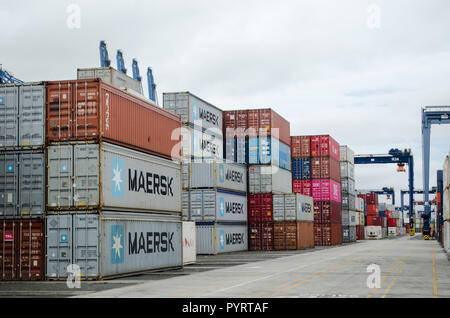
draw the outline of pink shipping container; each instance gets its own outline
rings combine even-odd
[[[333,158],[338,161],[340,161],[340,149],[339,145],[331,136],[327,135],[319,135],[315,136],[311,136],[311,157],[325,157],[329,156]]]
[[[321,201],[330,201],[341,202],[341,194],[340,183],[330,179],[317,179],[312,181],[312,195],[314,200]]]

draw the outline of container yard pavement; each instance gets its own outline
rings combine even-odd
[[[436,241],[424,241],[419,234],[414,237],[404,236],[399,238],[383,240],[365,241],[331,248],[311,250],[300,254],[249,263],[164,279],[164,285],[159,281],[149,281],[136,285],[80,295],[82,297],[180,297],[186,298],[203,297],[247,298],[262,297],[266,298],[279,297],[356,297],[360,298],[397,297],[450,297],[450,263],[445,253]],[[372,264],[380,266],[380,288],[368,288],[367,281],[372,272],[367,272],[367,267]],[[246,252],[254,256],[260,253]],[[228,260],[232,262],[232,256]]]

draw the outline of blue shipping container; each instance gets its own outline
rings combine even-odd
[[[290,146],[287,145],[274,138],[268,137],[255,137],[253,138],[249,138],[248,143],[248,160],[249,164],[273,164],[290,171],[291,169],[291,163]]]
[[[302,162],[302,166],[301,179],[306,180],[311,179],[311,159],[309,158],[303,158],[301,162]]]
[[[293,179],[296,180],[301,180],[302,178],[302,159],[298,158],[293,158],[292,161],[292,171]]]

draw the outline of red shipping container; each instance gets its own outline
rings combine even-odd
[[[340,162],[331,157],[320,157],[320,175],[322,179],[331,179],[340,183],[341,182],[340,173]]]
[[[249,222],[249,250],[273,250],[274,226],[273,222]]]
[[[275,250],[297,250],[297,222],[294,221],[290,222],[274,222],[274,234],[273,245]]]
[[[328,156],[338,161],[340,161],[340,147],[336,140],[330,136],[328,135],[324,135],[320,136],[320,156],[322,157],[326,157]]]
[[[311,153],[311,157],[320,157],[320,136],[310,136],[310,143]]]
[[[9,219],[0,221],[0,254],[1,258],[0,263],[0,280],[44,280],[45,256],[45,228],[43,219]]]
[[[378,205],[378,195],[375,193],[370,193],[366,194],[366,201],[365,199],[366,204]]]
[[[388,216],[387,221],[387,226],[390,227],[397,227],[397,219],[393,218],[389,218]]]
[[[311,145],[310,136],[302,136],[300,137],[301,141],[301,156],[302,158],[306,158],[311,157]]]
[[[292,180],[293,188],[293,193],[296,193],[303,194],[302,191],[302,180]]]
[[[322,228],[320,223],[314,223],[314,245],[317,246],[322,246]]]
[[[259,135],[266,136],[273,136],[277,139],[290,146],[290,123],[276,112],[269,108],[267,109],[259,109]]]
[[[324,201],[322,202],[321,211],[321,223],[341,223],[342,219],[342,209],[341,204],[340,202],[332,201]]]
[[[313,248],[314,246],[315,239],[314,238],[314,223],[312,222],[297,222],[297,249],[302,249]]]
[[[310,180],[301,180],[302,182],[302,194],[308,196],[312,196],[312,181]]]
[[[365,238],[365,230],[363,225],[357,225],[356,228],[356,232],[357,240],[364,240]]]
[[[313,201],[314,215],[314,222],[318,224],[320,224],[322,221],[322,202],[320,201]]]
[[[323,222],[320,226],[322,234],[322,245],[325,246],[332,246],[342,244],[342,224],[324,223]]]
[[[291,136],[291,158],[301,158],[302,154],[301,141],[301,137],[299,136]]]
[[[252,194],[248,196],[248,221],[273,221],[273,216],[272,209],[273,211],[272,200],[272,194]]]
[[[367,215],[375,216],[379,216],[379,206],[374,204],[367,204],[366,207]]]
[[[320,157],[314,157],[312,158],[311,159],[311,178],[314,179],[321,179],[321,162]]]
[[[383,226],[383,221],[382,217],[376,216],[367,215],[366,219],[367,221],[367,226]]]
[[[237,126],[237,111],[233,110],[229,111],[223,111],[223,128],[236,128]]]
[[[169,159],[173,157],[177,159],[181,158],[181,120],[179,116],[166,111],[147,100],[133,95],[97,79],[92,80],[76,80],[48,82],[46,86],[46,102],[47,142],[84,141],[88,140],[99,141],[107,141],[115,144]]]
[[[247,125],[247,135],[253,137],[254,137],[258,136],[259,130],[259,110],[257,109],[251,109],[253,110],[248,110]]]

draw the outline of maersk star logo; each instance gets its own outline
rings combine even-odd
[[[223,230],[221,230],[219,236],[219,240],[220,248],[221,250],[225,248],[225,235]]]
[[[222,184],[223,183],[225,178],[224,171],[224,166],[225,165],[221,164],[219,166],[219,180]]]
[[[122,264],[124,260],[124,229],[122,225],[111,225],[111,264]]]
[[[196,102],[192,102],[192,110],[193,118],[194,120],[198,120],[199,115],[198,110],[198,104]]]
[[[222,216],[222,218],[225,214],[225,203],[223,198],[220,198],[219,201],[219,208],[220,216]]]
[[[123,185],[124,179],[123,177],[124,173],[124,165],[122,159],[112,158],[111,161],[112,183],[112,196],[117,197],[123,197],[124,191]]]
[[[10,172],[8,173],[13,172],[14,172],[14,166],[12,165],[7,165],[7,172]]]

